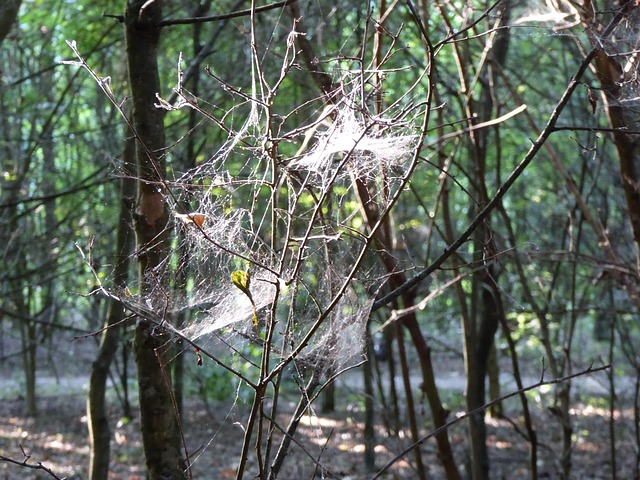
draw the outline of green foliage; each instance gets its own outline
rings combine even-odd
[[[390,185],[404,173],[375,171],[363,182],[378,195],[363,206],[354,186],[353,164],[344,164],[345,176],[320,197],[317,176],[291,168],[309,126],[316,124],[325,104],[299,48],[287,47],[292,23],[285,10],[220,22],[163,27],[160,53],[160,97],[169,98],[183,73],[184,88],[197,98],[196,106],[168,110],[165,115],[167,172],[166,207],[172,216],[167,228],[176,233],[163,273],[174,291],[161,293],[161,303],[175,294],[176,314],[204,318],[204,310],[221,302],[221,291],[251,302],[253,313],[250,328],[223,326],[221,333],[249,338],[228,364],[255,380],[264,349],[254,331],[269,310],[281,336],[294,343],[306,323],[321,316],[339,285],[328,282],[329,274],[349,272],[360,248],[367,248],[358,277],[367,286],[352,290],[361,297],[385,292],[394,274],[410,277],[438,258],[491,200],[530,149],[580,65],[589,40],[579,25],[556,31],[526,20],[534,6],[514,5],[510,21],[519,28],[494,29],[497,11],[472,23],[486,8],[486,2],[425,2],[424,27],[437,48],[430,60],[420,31],[403,2],[399,2],[381,30],[385,65],[375,66],[371,47],[377,24],[368,21],[369,2],[302,2],[304,31],[316,55],[314,66],[330,75],[343,106],[349,104],[384,138],[386,109],[394,101],[393,120],[413,136],[421,131],[418,109],[432,93],[429,123],[416,166],[380,231],[389,230],[389,245],[377,241],[363,215],[365,208],[387,206]],[[122,14],[124,2],[25,2],[12,34],[2,43],[0,98],[0,222],[2,304],[17,336],[31,326],[35,346],[53,335],[47,321],[65,330],[97,331],[104,317],[105,301],[92,293],[101,284],[112,287],[114,233],[119,213],[119,179],[130,174],[122,168],[123,139],[131,134],[117,107],[129,115],[129,85],[123,58],[122,24],[106,14]],[[635,277],[636,253],[611,136],[595,129],[610,126],[601,98],[594,114],[587,99],[588,89],[598,92],[597,79],[587,71],[557,124],[574,130],[555,131],[490,216],[477,227],[467,242],[425,281],[410,291],[417,301],[438,293],[416,312],[421,330],[459,352],[476,331],[461,329],[482,318],[482,296],[491,285],[479,277],[490,268],[517,355],[535,373],[551,353],[562,373],[608,355],[608,337],[594,343],[591,333],[601,310],[616,327],[613,358],[617,377],[629,374],[637,357],[637,297],[625,293],[623,280]],[[219,401],[249,394],[232,373],[206,363],[204,368],[188,368],[193,380],[188,390]],[[175,218],[203,207],[223,221],[237,215],[239,232],[229,244],[216,236],[215,224],[184,225]],[[64,41],[73,39],[92,70],[108,80],[119,105],[112,105],[84,69],[58,63],[72,55]],[[280,288],[279,304],[259,304],[257,289],[266,284]],[[195,7],[187,2],[167,7],[167,18],[189,18]],[[504,63],[493,57],[496,35],[510,35]],[[481,128],[472,127],[510,112],[522,104],[528,108],[515,117]],[[591,226],[598,221],[609,237],[616,261]],[[546,391],[531,391],[526,397],[542,407],[551,403]],[[377,282],[382,258],[394,266],[382,288]],[[211,15],[229,12],[236,2],[211,2]],[[463,394],[451,391],[446,400],[451,408],[464,409]],[[512,354],[499,326],[497,343],[503,360]],[[320,124],[307,149],[312,149],[329,127],[330,121]],[[280,279],[254,266],[249,270],[247,260],[283,272]],[[147,307],[134,283],[127,301]],[[203,63],[191,65],[204,44],[210,48]],[[358,308],[346,304],[335,317],[353,315]],[[280,82],[286,56],[298,55]],[[247,259],[237,254],[238,245],[254,248]],[[288,344],[269,361],[276,364],[292,347]],[[595,407],[606,408],[601,398],[584,399]],[[434,73],[434,83],[421,74],[429,67]],[[288,277],[294,263],[299,284]],[[192,247],[188,258],[179,250],[186,245]],[[558,162],[566,169],[569,180],[558,171]],[[78,247],[85,253],[91,268],[83,262]],[[215,241],[217,254],[205,254]],[[361,409],[362,398],[349,399]],[[238,317],[238,305],[228,307]]]

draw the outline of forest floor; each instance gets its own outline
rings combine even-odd
[[[34,419],[21,416],[24,405],[20,398],[3,398],[0,402],[0,455],[21,461],[29,454],[28,463],[35,466],[40,462],[59,476],[71,480],[86,479],[89,451],[83,391],[71,390],[43,397],[39,401],[40,415]],[[317,411],[303,419],[299,428],[299,444],[292,447],[280,478],[287,480],[322,478],[338,478],[346,480],[364,480],[373,477],[364,468],[363,418],[361,403],[344,384],[338,386],[339,410],[328,415]],[[238,401],[233,404],[191,401],[186,404],[183,426],[187,445],[192,457],[193,479],[200,480],[236,478],[236,468],[243,437],[241,425],[246,421],[247,406]],[[573,408],[574,445],[572,455],[572,479],[613,479],[610,442],[609,413],[604,399],[596,407],[591,396],[590,405]],[[523,428],[518,412],[504,419],[487,418],[492,479],[528,479],[529,447],[522,434]],[[136,420],[121,422],[117,403],[112,410],[112,471],[110,478],[114,480],[138,480],[143,478],[143,453]],[[559,463],[561,428],[558,419],[550,408],[534,408],[534,422],[538,437],[538,479],[559,479]],[[632,411],[615,412],[617,479],[633,479],[636,456]],[[406,431],[390,436],[382,421],[385,412],[378,412],[379,423],[376,427],[376,464],[379,469],[412,443]],[[0,462],[0,480],[51,479],[46,472]],[[413,467],[415,455],[411,453],[395,462],[380,479],[418,479]],[[431,479],[443,478],[434,441],[429,439],[420,449]],[[465,459],[466,439],[464,421],[449,430],[457,459]],[[428,423],[427,407],[424,402],[418,405],[420,424]],[[258,466],[250,461],[245,478],[253,478]],[[452,404],[461,394],[452,390],[444,399]],[[505,409],[517,412],[517,403],[507,403]],[[277,420],[285,426],[289,419],[285,414]],[[463,410],[452,408],[451,419]],[[284,406],[292,412],[293,404]]]

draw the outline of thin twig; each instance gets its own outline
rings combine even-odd
[[[161,27],[176,25],[180,25],[201,23],[221,21],[244,16],[249,16],[253,13],[259,13],[288,5],[298,0],[285,0],[283,1],[277,2],[259,7],[252,8],[220,15],[179,19],[172,19],[161,21],[157,24]]]
[[[28,463],[29,455],[25,455],[25,459],[23,461],[19,461],[3,455],[0,455],[0,461],[16,465],[21,467],[30,469],[35,470],[41,470],[49,474],[53,478],[59,480],[65,480],[67,477],[60,477],[54,473],[51,469],[47,467],[40,462],[36,464]],[[20,446],[24,453],[24,449]]]

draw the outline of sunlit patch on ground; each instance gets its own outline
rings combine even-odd
[[[25,419],[19,416],[20,402],[7,401],[0,404],[0,454],[19,460],[23,459],[22,447],[32,463],[40,462],[67,480],[86,480],[89,451],[86,424],[83,420],[84,397],[73,398],[53,399],[43,402],[40,416],[35,419]],[[282,479],[310,478],[316,466],[308,457],[320,459],[320,464],[327,469],[326,478],[331,474],[343,479],[366,480],[373,476],[364,469],[364,444],[362,413],[350,411],[307,415],[300,422],[298,439],[306,451],[294,444],[283,469]],[[189,449],[193,456],[193,478],[198,479],[216,479],[235,478],[239,451],[242,443],[242,431],[239,426],[245,419],[246,413],[236,405],[221,404],[208,414],[203,405],[193,401],[184,419],[185,433]],[[574,425],[573,476],[577,478],[608,480],[611,476],[608,429],[609,413],[607,409],[577,405],[571,412]],[[527,478],[530,447],[522,435],[524,427],[518,412],[514,412],[509,420],[487,417],[488,445],[491,457],[492,474],[499,478]],[[119,422],[118,409],[114,407],[112,419],[112,470],[109,480],[140,480],[144,478],[143,453],[137,421]],[[377,469],[396,459],[382,479],[407,480],[415,478],[414,452],[399,456],[412,442],[410,433],[403,430],[391,436],[384,425],[377,423],[374,447]],[[540,444],[538,451],[540,473],[556,479],[561,428],[557,420],[546,411],[537,411],[532,417]],[[421,446],[422,456],[433,480],[444,479],[444,474],[437,459],[435,440],[431,438]],[[42,474],[0,462],[0,477],[4,480],[27,480],[43,478]],[[466,456],[466,425],[464,421],[450,429],[450,438],[457,459]],[[618,454],[618,478],[632,478],[632,456]],[[632,411],[616,412],[619,431],[633,431]],[[630,435],[619,435],[616,441],[618,452],[633,451]],[[421,420],[421,435],[428,435],[430,419],[425,415]],[[246,478],[258,472],[254,457],[250,458]],[[291,418],[287,415],[278,416],[278,425],[286,426]],[[278,433],[275,438],[277,444],[282,437]]]

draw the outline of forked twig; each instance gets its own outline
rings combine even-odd
[[[20,447],[24,456],[24,461],[19,461],[3,455],[0,455],[0,461],[16,465],[21,467],[30,469],[35,470],[40,470],[45,472],[55,479],[60,480],[65,480],[66,477],[61,477],[56,474],[49,468],[40,462],[35,464],[27,462],[31,456],[27,454],[21,444]]]

